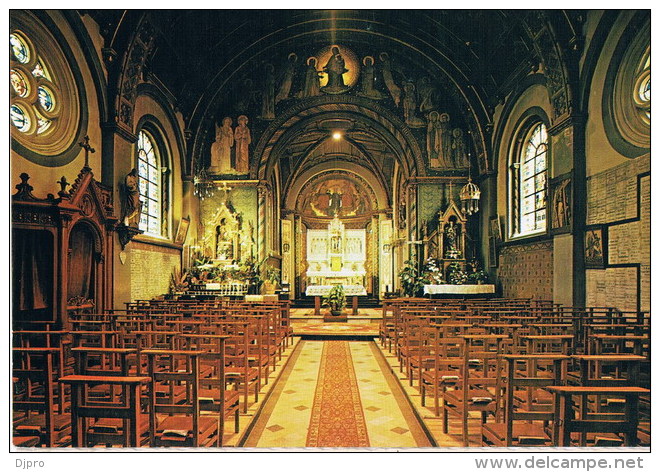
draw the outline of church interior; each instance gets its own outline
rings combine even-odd
[[[650,10],[107,10],[9,10],[10,33],[11,389],[11,450],[40,452],[47,448],[208,448],[258,449],[467,448],[650,448],[651,133],[650,120]]]

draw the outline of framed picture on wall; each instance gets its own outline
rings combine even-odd
[[[570,172],[561,176],[554,178],[550,181],[549,204],[547,207],[549,222],[549,226],[551,234],[569,233],[572,229],[573,215],[572,175]]]
[[[502,233],[500,219],[499,215],[490,217],[489,233],[489,237],[494,239],[498,244],[502,242]]]
[[[175,239],[173,243],[183,245],[185,241],[189,229],[190,221],[190,217],[183,217],[180,221],[176,234]]]
[[[597,226],[593,227],[589,227],[585,230],[584,245],[585,268],[597,269],[601,269],[605,268],[607,260],[607,232],[605,227],[601,226]]]

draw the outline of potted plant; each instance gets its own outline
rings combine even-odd
[[[263,283],[264,293],[267,294],[274,294],[277,287],[280,281],[280,270],[272,266],[268,266],[265,271],[265,275]]]
[[[411,297],[418,295],[422,289],[424,284],[422,278],[421,278],[416,265],[414,261],[409,260],[404,263],[404,268],[399,273],[399,274],[404,295]]]
[[[327,295],[323,299],[323,306],[330,308],[330,311],[333,316],[339,316],[343,314],[343,310],[346,305],[346,297],[344,292],[343,285],[334,285],[330,290]]]
[[[185,269],[182,271],[175,267],[171,275],[170,282],[170,293],[175,294],[179,294],[183,293],[187,289],[189,284],[187,279],[188,275]]]

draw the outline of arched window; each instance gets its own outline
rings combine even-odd
[[[548,163],[548,143],[546,125],[537,122],[532,125],[523,129],[520,136],[519,146],[514,151],[513,161],[510,171],[511,192],[510,211],[510,219],[511,237],[520,237],[540,233],[546,230],[547,167]]]
[[[154,135],[143,129],[139,131],[137,145],[137,166],[139,182],[139,189],[142,206],[139,224],[139,228],[149,236],[162,237],[167,237],[167,206],[168,200],[167,196],[166,167],[163,162],[163,158]]]

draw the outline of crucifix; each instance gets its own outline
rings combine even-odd
[[[95,153],[95,149],[89,144],[89,137],[86,135],[81,142],[78,143],[80,147],[82,147],[85,151],[85,162],[84,167],[88,168],[89,166],[89,162],[88,161],[89,157],[89,153]]]

